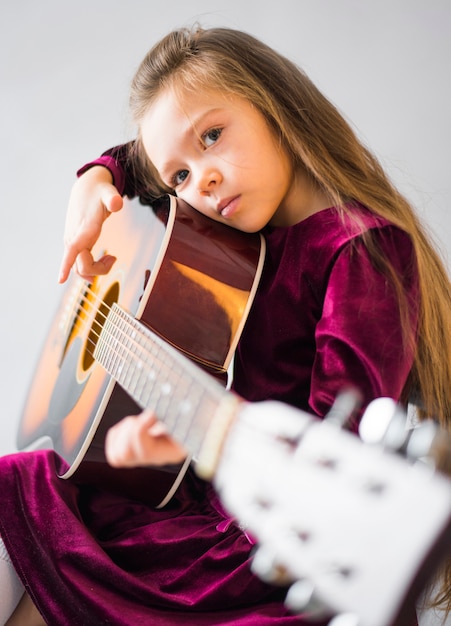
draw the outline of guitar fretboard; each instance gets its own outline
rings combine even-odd
[[[93,356],[102,366],[127,392],[141,407],[154,410],[158,417],[165,425],[170,433],[195,456],[199,453],[209,424],[223,397],[227,393],[219,383],[145,326],[122,309],[117,304],[113,304],[101,331]]]

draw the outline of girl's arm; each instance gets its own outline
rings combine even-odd
[[[131,144],[126,144],[107,151],[99,158],[83,166],[77,173],[78,178],[72,189],[67,213],[64,239],[65,247],[60,272],[60,283],[67,279],[73,265],[79,275],[88,279],[95,275],[107,274],[116,259],[108,254],[97,260],[93,259],[91,251],[99,236],[104,222],[110,214],[121,209],[123,205],[122,195],[132,197],[140,192],[140,186],[134,175],[132,163],[128,157]],[[162,425],[151,412],[146,411],[139,416],[125,418],[109,431],[106,440],[106,453],[108,461],[115,466],[134,466],[138,465],[176,463],[181,462],[186,456],[186,452],[162,430]]]
[[[374,237],[383,256],[390,261],[393,270],[399,279],[405,300],[404,316],[400,312],[398,296],[392,281],[386,274],[376,267],[361,239],[357,238],[350,245],[344,246],[335,260],[328,277],[321,318],[316,326],[315,339],[317,352],[311,375],[310,407],[317,415],[325,415],[339,392],[348,387],[357,388],[362,394],[364,407],[373,399],[385,395],[399,401],[404,401],[404,391],[415,357],[416,332],[419,316],[418,272],[411,239],[406,233],[395,227],[387,227],[374,231]]]
[[[133,152],[134,142],[127,142],[129,143],[114,147],[106,151],[98,158],[86,164],[77,171],[77,175],[79,178],[91,168],[97,165],[100,165],[108,169],[112,176],[112,182],[121,196],[126,195],[131,198],[142,191],[133,166],[132,150]]]
[[[127,195],[132,198],[138,191],[139,185],[135,178],[129,155],[133,144],[129,143],[109,150],[97,159],[83,166],[77,173],[78,178],[71,191],[67,213],[64,235],[64,251],[59,274],[59,283],[65,283],[73,266],[82,278],[89,279],[93,276],[107,274],[116,258],[108,255],[96,260],[92,258],[91,250],[100,235],[103,223],[110,214],[121,209],[123,205],[122,196]]]
[[[102,257],[96,261],[92,257],[91,250],[100,235],[103,223],[111,213],[120,210],[123,204],[122,197],[114,185],[112,175],[105,167],[96,165],[92,167],[77,180],[72,189],[70,196],[66,219],[64,234],[64,250],[59,275],[59,282],[63,284],[67,279],[72,267],[84,278],[89,279],[95,275],[107,274],[116,259],[109,255]]]

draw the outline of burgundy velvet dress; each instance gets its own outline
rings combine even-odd
[[[252,547],[247,537],[224,512],[211,486],[189,472],[173,500],[163,510],[154,510],[138,502],[88,488],[79,488],[55,475],[63,462],[50,451],[13,454],[0,459],[0,482],[1,488],[0,533],[20,578],[48,624],[54,626],[211,625],[257,626],[310,624],[308,615],[292,615],[283,607],[284,590],[263,583],[250,572],[249,563]],[[412,321],[417,317],[417,277],[410,239],[405,233],[362,208],[355,209],[360,221],[342,220],[334,208],[323,210],[291,228],[266,228],[267,256],[262,281],[237,351],[234,389],[250,401],[277,398],[323,417],[341,388],[350,383],[360,388],[367,402],[381,394],[399,398],[412,364],[412,354],[403,349],[401,325],[392,288],[384,276],[374,269],[359,237],[365,229],[373,229],[380,248],[398,270],[411,302]]]

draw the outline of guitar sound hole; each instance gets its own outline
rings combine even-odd
[[[115,282],[110,287],[99,304],[90,328],[86,341],[82,361],[82,367],[85,372],[94,364],[94,351],[96,346],[102,329],[112,305],[118,301],[119,295],[119,283]]]

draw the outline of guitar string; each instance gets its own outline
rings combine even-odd
[[[152,370],[158,368],[160,379],[165,375],[168,382],[174,375],[174,368],[159,357],[152,348],[146,350],[146,346],[152,345],[151,341],[140,327],[140,321],[132,318],[136,326],[120,317],[119,319],[145,340],[143,345],[128,335],[116,322],[109,320],[116,333],[108,331],[103,325],[102,330],[117,346],[119,338],[127,338],[138,349],[139,353],[125,346],[121,353],[114,347],[108,346],[118,358],[123,358],[124,352],[132,356],[132,360],[141,362],[141,371],[146,380],[138,398],[142,404],[148,407],[148,402],[153,394],[154,406],[156,410],[163,394],[155,387],[157,379],[150,376]],[[199,422],[199,409],[208,396],[216,406],[222,396],[222,387],[220,394],[212,384],[201,384],[202,393],[198,396],[197,401],[192,407],[191,415],[182,414],[173,415],[174,422],[171,426],[173,434],[182,444],[186,444],[191,439],[190,446],[194,446],[193,441],[199,439],[203,430],[195,427],[196,422]],[[95,348],[97,344],[89,337],[91,333],[100,340],[100,333],[96,332],[92,327],[96,322],[98,314],[106,321],[109,317],[99,309],[103,306],[111,313],[112,308],[93,291],[88,283],[72,309],[78,308],[77,314],[73,317],[85,328],[92,321],[91,329],[87,340]],[[185,370],[185,376],[176,375],[179,387],[181,380],[185,379],[188,374]],[[96,315],[92,318],[92,311],[96,304],[100,303]],[[190,375],[190,382],[185,390],[187,392],[195,379]],[[153,360],[153,366],[148,361],[148,356],[150,352]],[[160,415],[159,417],[168,423],[167,415]],[[88,304],[91,310],[86,310],[81,307]],[[142,400],[145,392],[147,396],[147,403]],[[95,360],[94,352],[88,352],[91,357]],[[82,319],[81,314],[84,310],[86,319]],[[155,343],[159,353],[162,347]],[[135,392],[139,381],[135,381]],[[172,384],[177,386],[173,379]],[[155,390],[158,394],[155,399]],[[170,400],[175,400],[173,395]],[[175,360],[169,355],[169,359]]]
[[[113,333],[106,330],[97,318],[102,317],[105,324],[113,308],[108,304],[87,284],[83,290],[81,297],[79,297],[73,309],[79,309],[74,317],[74,324],[77,320],[85,331],[92,320],[91,328],[87,334],[87,341],[90,345],[87,351],[90,357],[95,359],[94,352],[98,343],[91,338],[93,334],[96,340],[100,340],[100,336],[102,331],[111,338],[114,338]],[[153,350],[146,350],[138,341],[127,335],[125,331],[120,328],[118,324],[110,320],[111,324],[116,331],[119,332],[122,339],[127,338],[134,346],[138,348],[143,356],[141,359],[150,370],[151,366],[144,357]],[[148,347],[151,341],[139,327],[135,328],[127,321],[123,320],[126,325],[141,336]],[[160,368],[166,368],[169,372],[170,369],[158,355],[152,352],[152,358]],[[87,318],[97,307],[97,312],[93,319],[83,319],[82,312],[84,312]],[[128,356],[135,357],[137,353],[131,349],[124,346]],[[95,324],[103,329],[99,332],[94,329]],[[102,312],[101,307],[103,307],[107,310],[106,314]],[[92,301],[88,296],[92,296]],[[117,351],[115,355],[120,355]],[[90,309],[85,305],[89,305]]]
[[[109,320],[114,331],[110,331],[97,320],[100,315],[106,323],[108,315],[112,311],[112,307],[99,297],[87,283],[74,308],[78,309],[76,317],[81,325],[85,327],[92,323],[87,339],[93,349],[88,351],[89,356],[95,360],[94,351],[98,343],[90,337],[91,333],[99,341],[101,333],[93,329],[94,325],[102,326],[102,332],[119,347],[122,351],[112,348],[114,355],[120,358],[127,356],[132,358],[134,362],[140,361],[145,367],[148,378],[153,369],[158,369],[162,379],[164,375],[168,381],[176,376],[179,381],[182,377],[174,372],[174,367],[171,362],[177,364],[177,360],[159,345],[158,341],[153,340],[146,335],[145,330],[151,331],[145,327],[136,318],[131,318],[135,325],[119,317],[119,323]],[[216,392],[211,384],[201,383],[204,390],[216,398]],[[121,328],[120,321],[133,332],[138,334],[138,341]],[[98,304],[96,316],[92,316],[92,311]],[[120,343],[125,339],[129,342],[129,346]],[[101,312],[102,305],[107,310],[108,314]],[[152,364],[148,361],[149,354],[152,359]],[[84,310],[82,305],[89,305],[91,311],[87,306]],[[82,310],[85,314],[84,320],[81,315]],[[144,341],[144,345],[139,340],[139,336]],[[190,378],[194,383],[194,377],[190,374]],[[189,374],[185,369],[185,378]],[[159,356],[163,351],[163,359]],[[156,345],[157,351],[152,347]]]
[[[99,317],[103,318],[103,323],[107,321],[109,315],[112,311],[112,307],[108,304],[91,288],[88,282],[82,291],[83,292],[73,307],[78,309],[77,313],[74,317],[74,323],[78,318],[78,322],[86,327],[92,321],[87,340],[91,344],[92,352],[88,351],[89,356],[95,360],[94,352],[97,344],[98,343],[89,337],[92,334],[99,341],[102,332],[111,338],[115,338],[114,334],[106,329],[97,318]],[[160,345],[160,341],[165,344],[165,340],[160,337],[136,318],[130,315],[132,322],[125,319],[119,318],[119,322],[123,322],[132,332],[137,332],[139,337],[144,340],[145,345],[136,340],[121,328],[119,324],[110,319],[111,325],[115,331],[120,333],[120,338],[126,338],[133,347],[137,347],[144,356],[150,353],[153,360],[170,371],[172,370],[158,354],[162,352],[164,356],[177,364],[177,360],[165,348]],[[137,354],[132,349],[124,345],[123,347],[129,355],[135,356]],[[101,331],[97,332],[94,328],[95,325],[101,327]],[[92,317],[92,310],[97,308],[97,314]],[[106,314],[101,311],[101,306],[108,310]],[[146,332],[153,334],[155,339],[147,336]],[[151,346],[156,346],[158,351],[157,355]],[[150,366],[144,357],[142,360],[149,368]],[[89,305],[90,309],[82,309],[83,305]],[[177,353],[185,359],[189,360],[187,356]],[[81,312],[84,312],[86,319],[82,319]],[[88,295],[92,297],[88,299]]]

